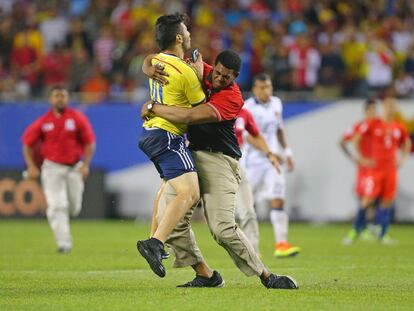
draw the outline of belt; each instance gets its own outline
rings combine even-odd
[[[209,147],[196,148],[192,147],[194,148],[190,148],[194,151],[206,151],[214,153],[221,154],[228,156],[238,161],[241,158],[233,154],[229,154],[222,151],[219,151],[213,148]]]
[[[56,162],[48,159],[44,159],[46,160],[53,163],[60,165],[63,165],[69,167],[73,167],[77,165],[81,160],[77,160],[76,162],[72,163],[64,163]]]
[[[76,166],[79,162],[79,161],[76,162],[72,164],[63,163],[59,163],[61,164],[68,167],[72,167]]]

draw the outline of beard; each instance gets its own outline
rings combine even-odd
[[[56,108],[54,108],[58,111],[56,112],[63,113],[66,107],[66,105],[56,105]]]
[[[191,40],[189,39],[183,42],[183,49],[184,51],[188,51],[191,47]]]

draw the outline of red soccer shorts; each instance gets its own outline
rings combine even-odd
[[[398,170],[374,170],[366,174],[363,182],[362,191],[362,196],[367,197],[373,199],[379,198],[386,201],[391,201],[395,200],[397,190],[398,174]]]
[[[366,169],[362,168],[358,168],[356,178],[355,187],[355,191],[358,197],[361,198],[365,196],[366,196],[366,186],[365,184],[367,176],[368,178],[368,173]]]

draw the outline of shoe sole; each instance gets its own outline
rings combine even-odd
[[[285,276],[287,277],[283,279],[284,283],[284,285],[283,289],[299,289],[299,287],[295,279],[289,276]],[[293,283],[294,287],[292,287],[292,283]]]
[[[283,255],[278,254],[274,254],[275,257],[279,259],[290,258],[290,257],[294,257],[300,253],[300,250],[293,252],[289,254]]]
[[[299,289],[299,287],[295,279],[289,276],[283,276],[283,278],[278,285],[278,287],[274,288],[270,288],[273,289]]]
[[[137,241],[137,249],[144,258],[145,258],[153,272],[158,276],[162,278],[165,277],[166,273],[165,267],[161,263],[156,260],[152,260],[150,253],[150,252],[141,241]]]
[[[221,288],[225,287],[225,281],[223,280],[219,285],[213,286],[200,286],[198,287],[194,286],[190,286],[178,285],[175,287],[180,288]]]

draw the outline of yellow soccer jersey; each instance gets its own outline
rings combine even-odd
[[[161,104],[170,106],[189,107],[196,105],[205,101],[205,94],[194,70],[181,59],[173,55],[162,53],[158,53],[152,60],[153,65],[159,63],[165,66],[164,69],[169,75],[168,80],[168,84],[163,85],[149,78],[150,90],[150,95],[151,99]],[[156,116],[144,122],[143,127],[157,127],[178,135],[183,135],[187,130],[187,126],[184,124],[173,123],[162,118]]]

